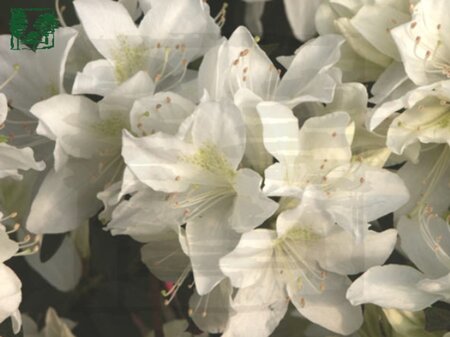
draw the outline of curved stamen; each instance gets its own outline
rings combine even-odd
[[[0,85],[0,91],[3,90],[4,87],[11,82],[18,73],[19,69],[20,69],[20,65],[18,64],[14,64],[13,67],[13,73],[1,84]]]

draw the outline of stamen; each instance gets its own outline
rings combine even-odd
[[[64,6],[60,6],[60,2],[59,0],[55,0],[55,8],[57,15],[58,19],[60,23],[63,27],[67,27],[67,23],[65,21],[63,15],[64,10],[65,12],[66,7]]]
[[[0,91],[3,90],[3,89],[6,85],[12,81],[17,74],[20,69],[20,65],[18,64],[14,64],[13,67],[13,73],[1,84],[0,85]]]

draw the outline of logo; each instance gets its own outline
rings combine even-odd
[[[54,47],[54,32],[59,25],[58,20],[53,10],[48,8],[13,8],[11,11],[11,15],[9,25],[11,35],[10,46],[12,50],[28,50],[49,49]]]

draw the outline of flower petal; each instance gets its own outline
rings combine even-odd
[[[220,259],[220,268],[225,275],[229,277],[233,286],[239,288],[244,288],[256,284],[263,275],[264,270],[268,267],[272,257],[272,246],[273,242],[276,238],[276,232],[264,229],[258,229],[243,234],[238,244],[233,251]]]
[[[371,268],[354,282],[348,290],[347,297],[353,305],[358,305],[364,303],[372,303],[385,308],[394,308],[411,311],[419,311],[429,306],[441,297],[427,293],[419,289],[417,283],[424,279],[424,275],[411,267],[399,265],[386,265]]]

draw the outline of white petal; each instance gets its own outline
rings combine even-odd
[[[106,0],[99,0],[97,1],[75,1],[74,5],[78,16],[88,37],[101,54],[108,59],[114,59],[114,51],[122,47],[119,41],[118,37],[137,37],[139,33],[138,29],[127,11],[123,5],[119,3]]]
[[[273,102],[265,102],[257,105],[257,109],[260,116],[263,127],[264,144],[268,152],[274,156],[283,166],[293,162],[295,157],[298,155],[299,147],[298,120],[290,109],[281,104]]]
[[[0,278],[2,281],[2,286],[0,289],[0,322],[2,322],[7,318],[15,314],[19,307],[20,303],[22,299],[21,288],[22,285],[20,280],[13,271],[2,263],[0,263]]]
[[[327,329],[339,334],[348,335],[359,329],[363,322],[363,318],[361,308],[352,306],[345,297],[345,293],[351,282],[345,277],[330,273],[326,275],[323,286],[323,291],[321,292],[307,286],[307,282],[305,282],[305,287],[299,291],[288,286],[288,294],[296,308],[301,314],[309,320]]]
[[[0,93],[0,125],[2,125],[5,121],[7,116],[8,110],[8,104],[6,96],[2,93]]]
[[[331,102],[333,96],[335,85],[333,78],[325,73],[340,59],[340,46],[344,43],[344,39],[338,35],[326,35],[309,42],[300,48],[287,72],[283,77],[276,91],[275,98],[280,101],[283,100],[287,101],[291,107],[303,101],[312,101]],[[323,91],[317,91],[317,87],[321,87]]]
[[[393,265],[386,265],[371,268],[354,282],[348,290],[347,297],[352,304],[356,305],[364,303],[372,303],[385,308],[395,308],[403,310],[414,311],[422,310],[441,298],[438,296],[429,294],[421,290],[417,287],[418,282],[424,279],[424,275],[409,266]]]
[[[425,279],[419,282],[418,286],[419,288],[420,289],[429,293],[439,295],[437,296],[442,296],[442,299],[447,302],[450,301],[450,274],[448,274],[438,279],[433,280],[429,279]]]
[[[225,275],[230,278],[231,282],[234,287],[243,288],[256,284],[263,275],[264,270],[268,269],[272,256],[272,246],[273,242],[276,238],[276,232],[264,229],[257,229],[243,234],[236,248],[230,253],[220,259],[220,268]]]
[[[224,331],[228,321],[231,302],[231,296],[233,288],[231,286],[228,280],[225,280],[220,283],[208,294],[204,296],[199,296],[195,291],[188,302],[193,311],[191,317],[194,322],[201,330],[216,334]]]
[[[246,232],[260,225],[272,215],[278,209],[278,204],[264,195],[260,188],[263,179],[255,172],[249,169],[240,169],[235,178],[234,188],[237,194],[233,202],[233,208],[229,220],[232,228],[236,231],[241,233]]]
[[[257,110],[257,104],[263,100],[248,89],[241,89],[235,94],[234,101],[241,111],[243,115],[246,127],[246,147],[243,162],[244,167],[253,169],[262,175],[266,168],[272,164],[273,160],[271,155],[266,151],[263,140],[263,130],[262,123]]]
[[[315,23],[315,14],[321,2],[320,0],[285,0],[284,3],[287,17],[292,28],[294,34],[298,39],[302,41],[306,41],[312,37],[316,34]]]
[[[244,154],[246,138],[245,129],[245,124],[241,113],[237,107],[230,102],[223,101],[219,103],[213,102],[207,102],[200,104],[194,114],[195,117],[192,130],[192,136],[193,144],[198,148],[208,144],[214,145],[223,152],[230,163],[231,167],[236,168],[241,161]]]
[[[387,29],[390,29],[409,20],[410,16],[389,6],[376,6],[364,5],[350,21],[354,28],[374,47],[383,54],[388,56],[396,60],[400,60],[400,56],[393,40],[386,33]]]
[[[363,242],[356,242],[353,236],[349,233],[335,226],[337,228],[323,238],[316,249],[317,259],[322,268],[339,274],[346,275],[355,274],[363,272],[371,267],[383,264],[391,254],[395,246],[397,239],[397,230],[391,229],[378,233],[370,231],[365,235]]]
[[[2,263],[9,259],[18,251],[19,247],[17,243],[9,238],[8,234],[2,229],[0,227],[0,263]],[[2,216],[0,212],[0,214],[0,219]]]
[[[34,104],[53,95],[64,92],[63,83],[63,77],[67,55],[75,39],[77,32],[73,29],[68,27],[66,28],[60,28],[55,31],[55,47],[42,52],[38,52],[34,53],[29,50],[11,50],[9,42],[11,36],[3,34],[0,38],[0,83],[2,83],[17,70],[17,73],[12,80],[2,90],[10,101],[11,105],[23,111],[27,111]]]
[[[300,161],[306,163],[311,168],[325,172],[331,168],[348,163],[351,158],[351,141],[353,134],[348,134],[347,129],[351,122],[350,116],[344,112],[335,112],[324,116],[311,118],[306,121],[300,130],[299,134],[300,152],[299,150]]]
[[[176,134],[181,124],[195,109],[195,105],[190,101],[176,94],[169,92],[160,92],[153,96],[150,96],[137,100],[134,104],[130,113],[132,131],[136,134],[149,135],[155,132],[162,132],[174,135]]]
[[[448,273],[448,266],[441,262],[439,258],[439,252],[427,239],[419,225],[417,218],[411,220],[406,216],[402,216],[398,222],[397,225],[400,237],[400,247],[411,261],[422,271],[429,277],[440,277]],[[428,230],[430,231],[429,235],[435,239],[440,238],[442,247],[446,247],[450,242],[450,233],[446,222],[438,217],[434,217],[429,220]]]
[[[42,276],[50,285],[63,292],[67,292],[73,290],[78,284],[81,278],[82,270],[82,265],[80,257],[72,241],[69,237],[66,237],[54,255],[47,262],[41,262],[39,254],[30,255],[26,257],[26,260],[32,268],[34,270]]]
[[[232,307],[233,311],[228,325],[222,337],[266,337],[270,336],[285,315],[288,308],[288,303],[285,290],[281,284],[279,284],[274,275],[270,269],[266,269],[263,276],[258,283],[252,286],[240,289],[234,298]]]
[[[109,148],[111,146],[103,141],[100,133],[95,133],[95,127],[100,121],[97,104],[85,97],[68,95],[65,94],[56,96],[36,104],[30,109],[31,113],[39,119],[39,122],[45,124],[45,128],[53,133],[62,149],[68,154],[74,157],[81,158],[91,158],[99,153],[103,149]]]
[[[359,238],[364,232],[363,229],[367,227],[367,223],[398,209],[408,201],[409,193],[406,187],[402,181],[397,175],[386,170],[380,169],[363,164],[349,164],[351,165],[340,166],[327,175],[327,181],[333,188],[326,193],[311,186],[306,192],[305,190],[304,198],[311,198],[327,209],[334,217],[336,222],[345,229],[351,231]]]
[[[123,139],[123,146],[122,155],[128,167],[136,176],[143,183],[156,190],[170,193],[185,190],[189,185],[184,182],[175,179],[182,174],[176,164],[181,156],[188,154],[193,152],[193,147],[179,140],[178,138],[161,133],[157,133],[148,137],[136,138],[124,130]]]
[[[169,230],[176,230],[178,226],[182,226],[183,213],[183,209],[174,209],[171,203],[166,200],[167,195],[163,193],[152,191],[148,187],[134,194],[129,200],[123,200],[114,211],[112,217],[112,221],[108,223],[107,228],[111,230],[112,235],[129,235],[133,237],[146,237],[150,238],[154,235]]]
[[[218,41],[220,34],[219,28],[209,14],[209,9],[208,5],[198,1],[177,0],[174,2],[159,1],[152,4],[152,7],[145,15],[140,24],[139,29],[140,33],[149,39],[150,43],[162,42],[163,46],[174,47],[178,44],[185,44],[186,51],[183,57],[190,61],[206,52]]]
[[[30,231],[37,234],[46,233],[62,233],[75,229],[85,221],[97,213],[101,206],[101,202],[96,198],[97,194],[111,178],[105,174],[98,177],[98,162],[94,160],[71,160],[57,172],[50,170],[44,180],[32,204],[26,227]]]
[[[95,60],[97,61],[92,61],[86,64],[82,71],[83,72],[78,72],[73,85],[72,92],[74,94],[94,94],[102,96],[106,95],[118,86],[118,83],[115,76],[115,69],[113,64],[107,60]]]
[[[45,168],[45,163],[41,161],[36,162],[34,158],[33,151],[30,147],[19,149],[10,145],[4,143],[0,143],[0,178],[11,176],[15,178],[19,178],[22,176],[18,174],[17,170],[27,170],[32,169],[36,170],[41,171]]]
[[[239,240],[239,235],[227,227],[226,218],[226,207],[223,209],[204,213],[203,215],[195,218],[187,223],[186,228],[186,232],[189,252],[197,291],[200,295],[204,295],[208,293],[225,277],[219,268],[219,260],[234,249]]]

